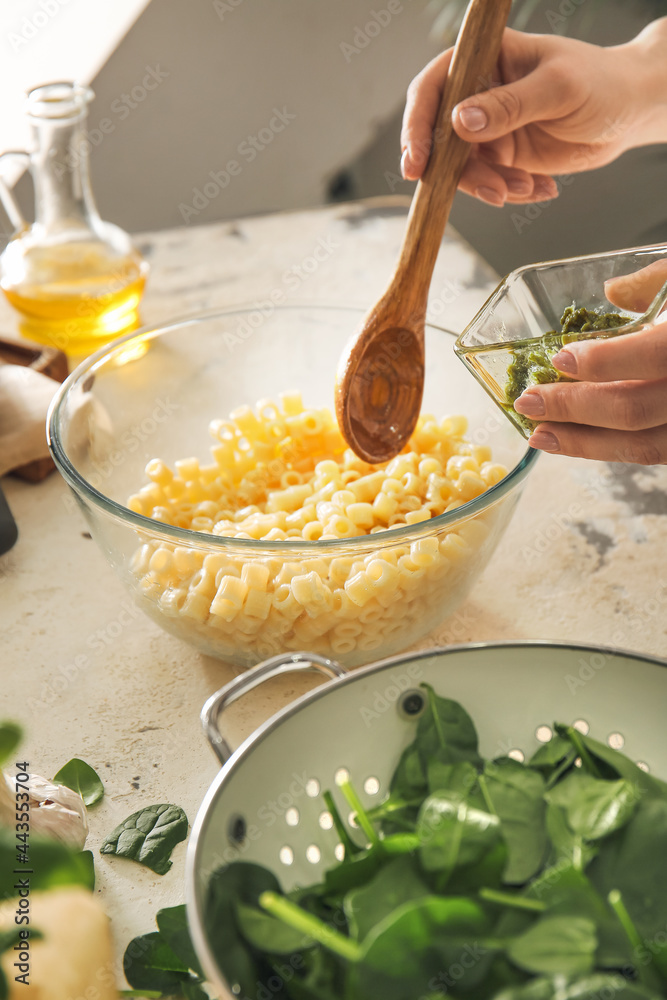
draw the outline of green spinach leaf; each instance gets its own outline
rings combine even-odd
[[[183,982],[190,978],[188,965],[179,959],[159,932],[153,932],[134,938],[127,947],[123,959],[123,970],[129,984],[135,989],[159,990],[167,994],[180,994]]]
[[[345,896],[344,907],[351,936],[360,942],[372,931],[374,927],[390,913],[406,902],[428,896],[430,891],[418,872],[414,858],[404,856],[395,858],[362,887],[351,891]]]
[[[632,822],[618,830],[601,844],[600,852],[588,869],[590,880],[605,898],[613,890],[619,890],[626,908],[644,944],[635,957],[635,961],[642,965],[655,964],[667,984],[667,943],[658,935],[667,925],[667,799],[647,797],[640,802]]]
[[[291,1000],[340,1000],[343,996],[345,973],[342,961],[330,952],[323,948],[319,948],[303,953],[303,964],[299,963],[300,967],[297,974],[285,984],[286,991]],[[266,995],[260,1000],[267,1000]]]
[[[372,822],[380,824],[383,833],[388,834],[401,831],[414,831],[418,812],[424,797],[424,793],[418,797],[407,799],[396,793],[392,793],[383,802],[367,811],[367,815]]]
[[[186,906],[182,904],[177,906],[161,909],[156,916],[157,926],[162,937],[177,956],[184,963],[199,976],[203,978],[203,974],[193,946],[188,928]]]
[[[667,783],[644,771],[625,755],[598,741],[589,736],[574,732],[568,727],[556,723],[557,732],[570,740],[574,739],[590,757],[597,767],[602,777],[611,780],[623,778],[643,790],[655,796],[667,798]]]
[[[427,693],[427,705],[418,722],[415,744],[424,768],[428,767],[429,761],[433,759],[452,764],[467,761],[476,767],[482,768],[484,762],[478,751],[478,736],[471,718],[459,703],[450,699],[439,697],[429,684],[421,684]]]
[[[566,976],[582,975],[591,971],[594,964],[594,956],[598,944],[594,922],[586,917],[569,916],[546,916],[508,944],[507,955],[515,964],[529,972]]]
[[[134,938],[126,948],[123,959],[123,967],[128,983],[139,992],[128,991],[123,995],[184,997],[190,1000],[208,1000],[208,996],[199,985],[203,980],[203,975],[189,936],[185,905],[161,909],[156,917],[159,930]]]
[[[253,948],[243,937],[237,921],[237,907],[240,902],[257,908],[259,896],[266,891],[282,893],[278,880],[273,873],[256,864],[240,861],[221,868],[212,875],[207,891],[204,920],[208,938],[230,985],[237,988],[243,996],[253,1000],[258,997],[259,988],[272,973],[268,960]]]
[[[23,734],[22,728],[17,724],[8,720],[0,721],[0,765],[4,764],[11,756],[22,740]]]
[[[584,873],[568,864],[561,864],[544,871],[534,880],[526,891],[526,896],[540,901],[547,905],[550,916],[581,916],[592,920],[596,926],[599,942],[595,963],[602,968],[617,969],[631,965],[632,954],[626,937],[611,909]]]
[[[180,807],[169,804],[159,804],[146,807],[132,814],[114,829],[105,839],[100,848],[100,853],[121,856],[142,864],[161,875],[165,874],[173,865],[169,859],[173,848],[187,837],[188,819]]]
[[[586,843],[581,835],[574,832],[569,825],[565,810],[559,806],[549,803],[546,812],[546,827],[552,846],[549,862],[551,866],[555,864],[570,864],[580,870],[584,869],[597,852],[597,845],[590,843]]]
[[[537,978],[522,986],[512,987],[494,996],[494,1000],[601,1000],[608,997],[614,1000],[660,1000],[658,994],[648,991],[639,984],[629,982],[619,975],[611,975],[603,973],[596,973],[582,978],[578,978],[566,985],[544,977]]]
[[[98,775],[92,767],[84,761],[78,758],[73,758],[59,770],[52,781],[62,784],[80,794],[86,806],[90,806],[100,801],[104,794],[104,786]]]
[[[485,975],[492,952],[477,940],[488,928],[487,916],[478,904],[466,898],[431,896],[402,905],[382,920],[364,940],[361,960],[350,967],[348,982],[351,1000],[368,1000],[381,997],[385,1000],[404,1000],[405,996],[416,997],[432,991],[428,984],[442,972],[460,960],[471,940],[477,942],[478,952],[458,983],[458,989],[468,990]]]
[[[427,793],[428,789],[425,766],[422,761],[417,745],[413,743],[404,750],[391,780],[390,787],[391,794],[406,800],[417,798],[421,801]]]
[[[439,891],[464,892],[479,884],[499,885],[507,859],[507,849],[503,840],[498,817],[442,792],[427,797],[420,811],[417,832],[421,842],[420,857],[423,870],[435,874],[435,885]]]
[[[506,989],[494,996],[493,1000],[554,1000],[555,996],[555,988],[553,980],[543,977],[533,979],[526,983],[514,985]]]
[[[428,761],[427,768],[427,779],[430,793],[445,791],[452,795],[457,795],[462,799],[467,799],[477,784],[478,773],[475,767],[468,761],[463,761],[455,764],[445,763],[437,758],[433,758]]]
[[[362,852],[353,856],[350,860],[346,860],[325,872],[325,889],[328,895],[337,896],[342,896],[350,890],[364,884],[375,875],[388,859],[383,849],[372,846]]]
[[[613,781],[599,780],[581,770],[575,770],[551,789],[545,793],[545,799],[550,803],[563,809],[567,818],[568,824],[574,833],[585,840],[594,841],[606,836],[625,825],[636,810],[638,803],[638,791],[636,786],[624,779]]]
[[[90,850],[83,850],[78,855],[82,869],[88,871],[88,879],[87,886],[93,891],[95,887],[95,873],[93,852]]]
[[[556,733],[549,742],[539,747],[528,762],[527,766],[540,772],[544,777],[547,789],[557,782],[573,766],[578,753],[569,741]]]
[[[79,852],[56,840],[31,835],[25,852],[19,854],[15,834],[5,827],[0,827],[0,897],[9,898],[16,894],[14,884],[18,876],[13,869],[31,868],[30,881],[31,890],[44,890],[66,885],[80,885],[92,890],[94,879],[89,859],[89,852]]]
[[[236,907],[236,920],[238,928],[245,939],[253,948],[274,955],[288,955],[314,947],[316,943],[313,939],[304,934],[294,930],[284,923],[264,911],[243,902],[237,902]]]
[[[494,809],[500,820],[502,834],[508,849],[507,865],[503,874],[503,882],[510,884],[524,884],[542,867],[548,845],[545,821],[544,781],[540,774],[509,758],[502,758],[487,765],[484,772],[487,792]]]

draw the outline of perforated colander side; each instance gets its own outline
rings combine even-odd
[[[344,818],[350,811],[336,785],[336,772],[344,767],[367,807],[381,802],[402,751],[414,738],[415,722],[405,711],[406,701],[426,681],[438,694],[458,700],[472,716],[480,736],[480,751],[487,759],[506,754],[529,757],[551,734],[553,721],[571,724],[623,752],[655,774],[667,777],[667,747],[660,734],[667,702],[666,662],[613,650],[546,643],[513,643],[457,647],[394,658],[356,671],[311,692],[270,720],[246,741],[223,768],[208,793],[195,822],[188,851],[187,896],[193,940],[207,974],[220,988],[229,989],[207,944],[202,921],[204,895],[210,874],[222,865],[243,858],[272,868],[285,889],[314,882],[335,862],[339,843],[320,793],[329,788]]]

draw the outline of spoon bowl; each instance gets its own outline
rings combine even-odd
[[[335,390],[337,419],[342,433],[352,450],[365,461],[376,464],[388,461],[402,450],[416,425],[420,412],[424,380],[424,327],[428,294],[434,266],[458,184],[471,148],[452,128],[452,111],[459,102],[487,86],[498,59],[504,29],[512,0],[470,0],[456,43],[435,126],[433,148],[423,176],[415,190],[399,261],[386,293],[368,314],[358,333],[348,343],[339,364]]]
[[[405,447],[415,428],[421,406],[424,382],[424,320],[418,328],[391,327],[387,329],[378,322],[369,327],[367,320],[363,327],[364,337],[354,336],[349,342],[343,354],[339,369],[339,379],[349,386],[347,395],[336,391],[337,420],[344,437],[358,456],[373,464],[388,461]]]

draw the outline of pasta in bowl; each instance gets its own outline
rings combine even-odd
[[[54,459],[82,505],[92,533],[142,609],[167,630],[205,652],[245,667],[280,651],[307,648],[354,666],[413,645],[453,612],[488,561],[510,517],[535,455],[457,366],[451,333],[427,327],[428,368],[423,415],[406,449],[388,464],[370,467],[347,448],[330,413],[335,361],[360,312],[344,308],[303,307],[277,309],[253,327],[248,310],[205,315],[126,337],[83,364],[68,380],[52,407],[48,430]],[[450,416],[437,415],[446,403]]]

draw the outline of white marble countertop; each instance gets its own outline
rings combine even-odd
[[[232,668],[199,654],[167,634],[136,610],[91,537],[63,482],[56,473],[37,486],[6,477],[2,485],[20,528],[16,546],[0,559],[0,629],[3,676],[2,715],[23,722],[27,734],[21,754],[35,772],[51,777],[70,757],[81,756],[98,770],[107,788],[103,802],[90,813],[89,846],[96,855],[97,888],[111,918],[119,957],[132,936],[155,930],[154,915],[160,907],[183,902],[185,843],[175,848],[173,869],[162,878],[131,862],[98,856],[99,843],[115,824],[145,804],[169,801],[182,805],[191,822],[218,766],[202,735],[198,716],[204,700],[234,674]],[[529,480],[516,514],[491,563],[458,613],[419,646],[477,641],[539,638],[616,646],[657,656],[667,656],[667,468],[642,468],[543,456]],[[311,254],[320,240],[333,241],[337,248],[295,292],[292,301],[343,302],[367,307],[382,291],[395,262],[404,229],[407,201],[398,198],[149,234],[138,240],[153,266],[142,315],[148,324],[195,311],[262,299],[286,271]],[[496,284],[496,276],[456,234],[448,231],[436,269],[432,296],[447,300],[447,326],[461,330]],[[230,724],[235,744],[261,721],[315,683],[308,677],[273,682],[234,707]],[[4,302],[0,304],[0,329],[15,329],[15,318]]]

